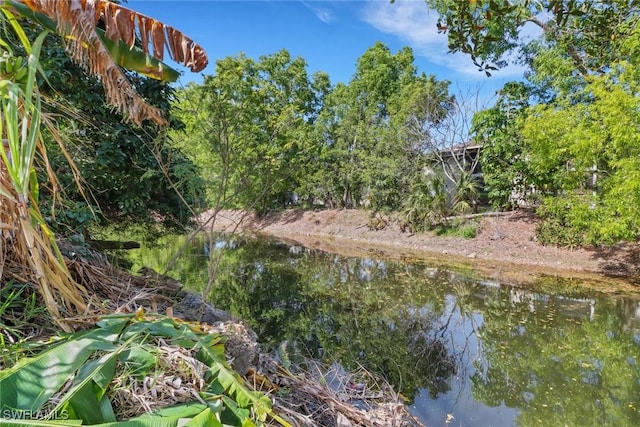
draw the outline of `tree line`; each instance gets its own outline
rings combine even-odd
[[[86,230],[96,225],[164,224],[177,229],[186,225],[198,212],[209,207],[254,209],[259,212],[292,204],[399,212],[406,224],[416,229],[430,228],[454,214],[473,211],[482,200],[497,209],[511,209],[519,205],[534,206],[544,220],[538,231],[542,242],[573,246],[633,240],[640,234],[640,181],[638,153],[638,5],[623,0],[522,2],[498,1],[452,2],[429,0],[428,4],[440,13],[439,29],[449,41],[449,50],[467,53],[480,71],[490,74],[507,64],[509,56],[528,68],[524,78],[503,85],[493,106],[477,111],[471,95],[453,94],[451,82],[418,72],[410,47],[393,52],[381,42],[371,46],[357,61],[349,82],[333,84],[326,72],[309,73],[304,58],[294,58],[286,49],[254,59],[241,55],[217,60],[215,73],[181,90],[143,76],[129,75],[144,98],[164,112],[170,125],[168,131],[146,124],[139,128],[122,122],[104,102],[102,85],[69,61],[59,40],[46,38],[42,51],[43,68],[53,70],[42,90],[49,101],[45,106],[58,117],[58,130],[66,139],[65,149],[74,157],[78,171],[70,170],[54,137],[46,137],[48,151],[65,196],[42,189],[43,213],[58,231]],[[529,24],[542,30],[533,40],[522,40],[517,34]],[[480,158],[473,158],[467,148],[481,144]],[[77,188],[76,175],[83,176],[84,191]],[[477,162],[482,167],[483,181],[477,180]]]
[[[474,208],[483,195],[494,208],[509,209],[522,205],[535,207],[544,220],[537,232],[544,243],[574,246],[633,240],[640,234],[640,185],[638,73],[638,7],[633,1],[553,1],[543,2],[478,1],[468,2],[428,1],[441,15],[440,29],[448,39],[451,50],[468,53],[480,70],[489,74],[506,65],[509,54],[528,67],[524,79],[505,84],[492,107],[471,113],[466,106],[469,100],[451,92],[450,83],[418,72],[409,47],[394,53],[378,42],[358,59],[350,82],[332,85],[326,73],[307,74],[304,58],[294,58],[285,50],[255,60],[241,55],[217,61],[216,74],[179,92],[176,112],[189,131],[179,138],[179,145],[201,168],[211,196],[237,207],[264,210],[291,203],[294,194],[308,207],[318,202],[327,207],[366,207],[374,210],[397,211],[416,228],[429,228],[451,215]],[[463,152],[470,144],[481,145],[482,183],[472,174],[476,163]],[[541,36],[527,41],[517,35],[526,24],[540,27]]]

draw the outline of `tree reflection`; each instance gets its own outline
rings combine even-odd
[[[491,416],[487,408],[517,408],[517,425],[640,425],[636,401],[640,391],[640,320],[638,300],[585,296],[575,283],[561,283],[564,294],[535,292],[491,283],[474,281],[452,271],[413,263],[397,263],[372,259],[348,258],[267,241],[221,237],[213,250],[226,249],[210,300],[249,322],[267,346],[279,349],[284,342],[317,358],[328,357],[350,369],[365,368],[383,375],[407,396],[414,397],[416,388],[427,388],[432,398],[441,395],[451,403],[444,415],[455,412],[457,422],[472,422],[474,409],[465,408],[463,402],[482,402],[485,416]],[[191,289],[201,291],[207,280],[207,258],[203,253],[202,242],[193,242],[184,252],[187,256],[177,264],[173,275]],[[162,264],[185,240],[175,239],[147,252],[141,263],[162,271]],[[559,284],[551,278],[543,289],[552,289]]]
[[[517,423],[524,426],[533,425],[640,425],[636,404],[640,391],[638,359],[640,349],[637,337],[625,330],[622,318],[610,300],[598,300],[598,309],[590,321],[593,300],[576,298],[548,297],[541,299],[535,294],[516,291],[506,288],[496,294],[489,304],[485,304],[483,325],[479,331],[484,352],[484,366],[476,365],[476,374],[472,377],[474,398],[490,406],[505,405],[522,409]]]
[[[218,284],[211,298],[219,307],[226,308],[249,322],[261,338],[273,347],[286,340],[305,348],[315,357],[329,356],[349,368],[354,369],[361,365],[367,369],[383,375],[406,395],[413,396],[417,388],[427,386],[434,396],[448,389],[448,381],[443,381],[454,373],[456,367],[445,346],[434,334],[434,311],[420,308],[433,305],[430,300],[434,294],[423,291],[432,279],[420,268],[370,259],[348,258],[310,251],[293,254],[284,246],[276,246],[255,241],[231,252],[226,256],[220,268]]]

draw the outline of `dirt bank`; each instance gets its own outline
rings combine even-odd
[[[391,218],[383,230],[371,230],[368,226],[371,213],[359,210],[327,210],[307,211],[292,209],[266,215],[260,218],[240,211],[222,211],[215,218],[214,229],[221,231],[254,232],[289,240],[310,247],[347,255],[367,255],[376,254],[382,257],[424,260],[429,262],[471,268],[480,276],[499,281],[506,281],[524,284],[534,282],[544,275],[551,275],[579,281],[602,290],[616,292],[640,292],[640,244],[623,244],[608,248],[567,249],[540,245],[535,238],[535,230],[538,218],[529,212],[521,211],[478,218],[478,232],[475,238],[466,239],[459,237],[439,236],[432,233],[420,233],[414,234],[401,231],[398,223]]]

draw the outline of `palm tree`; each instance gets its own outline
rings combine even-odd
[[[180,32],[160,22],[117,4],[103,0],[0,0],[1,21],[11,26],[23,45],[29,58],[27,63],[13,55],[6,43],[0,45],[0,128],[4,147],[0,152],[0,278],[6,265],[25,265],[27,276],[18,279],[38,284],[39,290],[51,315],[63,329],[71,329],[62,319],[63,313],[72,314],[86,313],[89,296],[85,288],[73,280],[55,241],[55,237],[44,221],[38,206],[38,184],[34,167],[37,152],[45,168],[50,186],[55,184],[55,176],[50,169],[40,132],[42,121],[41,99],[36,82],[39,52],[48,31],[43,32],[32,44],[27,38],[16,17],[21,16],[38,22],[50,31],[56,32],[64,38],[66,49],[72,59],[101,80],[106,92],[107,101],[130,122],[139,125],[146,119],[162,125],[167,123],[159,109],[148,104],[137,92],[120,67],[124,67],[158,79],[175,80],[179,74],[163,63],[165,46],[174,61],[188,66],[194,73],[206,68],[208,60],[202,48]]]

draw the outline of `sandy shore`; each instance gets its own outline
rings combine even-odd
[[[401,231],[397,223],[390,218],[385,228],[381,230],[371,230],[368,226],[371,214],[361,210],[327,210],[305,211],[296,208],[259,217],[240,211],[222,211],[210,223],[217,231],[258,233],[292,241],[309,247],[345,255],[364,256],[376,255],[381,257],[416,260],[471,269],[480,277],[501,281],[522,284],[534,283],[544,276],[555,276],[609,292],[640,292],[640,244],[623,244],[609,248],[571,249],[543,246],[535,240],[535,228],[538,220],[533,214],[526,212],[515,212],[478,218],[479,227],[476,237],[468,239],[458,237],[438,236],[433,233],[420,233],[414,234]],[[200,218],[204,221],[212,216],[210,212]]]

